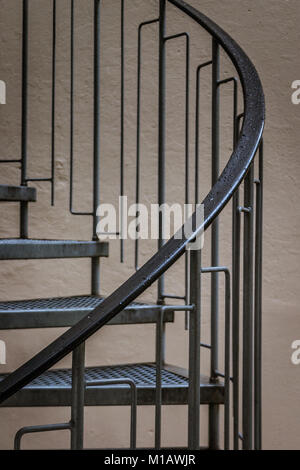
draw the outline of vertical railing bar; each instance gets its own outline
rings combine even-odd
[[[196,76],[196,100],[195,123],[195,208],[200,203],[199,198],[199,160],[200,138],[200,74],[202,69],[212,64],[211,60],[201,64],[197,67]],[[190,315],[186,311],[185,318],[185,328],[188,329],[188,320]]]
[[[94,0],[94,140],[93,173],[93,240],[98,241],[97,232],[97,227],[98,221],[97,210],[100,204],[100,153],[101,142],[100,142],[101,100],[100,88],[101,86],[100,68],[101,64],[101,40],[100,31],[101,9],[101,0]],[[91,290],[93,295],[100,295],[100,258],[94,257],[91,261]]]
[[[255,450],[262,450],[262,241],[263,219],[263,142],[262,140],[259,150],[259,179],[256,188],[256,224],[255,257],[255,312],[254,361],[255,365],[254,372],[254,381],[255,425]]]
[[[51,101],[51,177],[36,177],[30,178],[25,174],[23,184],[27,185],[27,183],[32,182],[51,182],[51,205],[54,206],[55,180],[55,104],[56,82],[56,0],[53,0],[52,15],[52,78]]]
[[[208,66],[213,64],[211,60],[201,64],[197,67],[196,78],[196,97],[195,130],[195,206],[200,203],[199,198],[199,162],[200,140],[200,78],[201,70]]]
[[[165,41],[166,19],[166,0],[160,0],[159,7],[159,116],[158,163],[158,203],[160,208],[165,202],[165,144],[166,122],[166,104],[165,100],[166,90],[166,46]],[[159,211],[159,229],[158,250],[160,250],[164,243],[164,223],[162,211]],[[164,301],[163,297],[164,287],[164,275],[161,275],[158,281],[158,303],[163,303]]]
[[[56,0],[53,0],[53,20],[52,43],[52,103],[51,105],[52,107],[51,126],[52,126],[51,131],[51,205],[54,206],[55,190],[55,122],[56,88]]]
[[[161,419],[162,397],[162,370],[165,363],[165,354],[166,346],[165,342],[166,336],[166,327],[164,321],[164,313],[169,310],[171,310],[175,307],[167,306],[163,306],[159,309],[156,325],[156,349],[155,353],[156,363],[156,378],[155,401],[155,448],[160,450],[161,446]],[[194,311],[194,306],[185,305],[187,306],[176,306],[177,311]],[[199,380],[195,380],[195,386],[193,389],[197,386],[198,381],[199,383],[199,394],[200,392],[200,364],[199,367]],[[193,431],[191,434],[192,437],[195,428],[193,426]],[[194,400],[191,405],[194,406]],[[200,397],[199,399],[199,405],[200,403]],[[200,270],[199,273],[200,276]]]
[[[253,244],[253,195],[254,191],[253,184],[254,168],[252,163],[245,180],[244,191],[244,206],[249,209],[249,212],[245,212],[244,223],[244,234],[243,287],[243,434],[244,438],[243,445],[243,450],[251,450],[253,443],[253,253],[254,249]]]
[[[189,121],[189,102],[190,96],[189,92],[190,68],[190,39],[188,33],[186,36],[186,95],[185,114],[186,112],[185,121],[185,204],[188,205],[189,203]],[[188,304],[189,302],[189,258],[189,252],[187,251],[185,255],[185,303]],[[189,312],[185,312],[185,329],[188,330],[189,320]]]
[[[29,11],[29,5],[28,0],[23,0],[23,15],[22,38],[22,120],[21,143],[21,185],[27,186],[27,156],[28,110],[28,33]],[[28,202],[22,201],[20,204],[20,238],[28,238]]]
[[[81,216],[91,216],[95,217],[95,212],[86,212],[76,211],[73,209],[74,181],[73,183],[74,167],[74,0],[71,0],[70,26],[70,179],[69,202],[69,210],[72,215]]]
[[[216,39],[213,39],[212,46],[212,136],[212,186],[215,184],[219,176],[219,122],[220,108],[219,89],[218,84],[220,72],[220,54],[219,45]],[[211,344],[212,348],[211,353],[211,380],[215,381],[219,380],[215,376],[215,372],[218,368],[218,307],[219,303],[218,296],[218,273],[213,273],[211,280]],[[214,404],[209,404],[209,449],[217,449],[219,445],[219,406]],[[219,220],[218,218],[212,223],[211,236],[211,258],[212,266],[219,266]]]
[[[83,450],[84,430],[84,411],[85,379],[85,343],[83,343],[75,349],[72,355],[72,383],[71,414],[71,450]]]
[[[236,135],[236,123],[238,108],[238,79],[235,77],[230,77],[225,79],[218,82],[218,86],[225,85],[223,84],[233,83],[234,90],[233,91],[233,150],[234,150],[236,143],[237,136]],[[243,115],[240,115],[240,119],[241,117]]]
[[[232,333],[233,377],[233,407],[234,427],[233,431],[234,441],[234,450],[239,450],[239,445],[239,378],[240,374],[239,369],[240,339],[239,328],[240,330],[240,248],[240,240],[241,218],[241,214],[239,210],[239,190],[236,191],[233,197],[232,209],[233,213],[232,218],[232,280]],[[237,142],[240,130],[240,123],[243,116],[242,114],[236,117],[235,128],[235,145]]]
[[[135,384],[134,381],[129,381],[132,383],[130,384],[129,384],[131,388],[131,417],[130,436],[131,449],[136,449],[137,431],[137,389]]]
[[[189,126],[189,111],[190,107],[189,98],[189,88],[190,66],[190,38],[188,32],[186,35],[186,92],[185,115],[186,113],[185,120],[185,203],[188,204],[189,202]]]
[[[190,40],[188,32],[182,32],[164,38],[165,42],[179,38],[184,37],[186,38],[186,54],[185,89],[185,153],[185,204],[188,205],[189,201],[189,86],[190,64]],[[186,306],[189,302],[189,253],[187,252],[185,256],[185,300]],[[186,312],[185,317],[185,328],[188,329],[188,317],[190,313]],[[161,297],[165,298],[164,293]]]
[[[201,250],[191,250],[190,275],[191,302],[194,306],[193,311],[190,312],[189,337],[189,379],[188,402],[188,448],[192,450],[198,450],[200,445],[200,352],[201,330]]]
[[[234,427],[234,450],[239,450],[239,370],[239,356],[240,346],[239,348],[240,340],[239,335],[240,321],[239,317],[240,287],[240,224],[241,226],[240,217],[240,212],[238,211],[239,203],[239,191],[236,191],[233,197],[233,210],[232,259],[233,270],[232,283],[232,289],[233,293],[232,298],[232,334],[233,340],[232,344],[233,354],[233,376],[234,380],[233,385],[233,405]]]
[[[236,145],[237,139],[237,132],[236,123],[238,112],[238,83],[237,79],[234,79],[234,94],[233,113],[233,150],[234,150]]]
[[[121,132],[120,133],[120,196],[123,197],[124,195],[124,104],[125,106],[124,98],[125,76],[125,49],[124,51],[125,35],[124,27],[125,19],[125,7],[124,0],[121,0],[121,109],[120,118],[121,116],[120,128]],[[122,264],[124,261],[124,240],[122,236],[120,238],[120,260]],[[124,216],[123,209],[123,203],[121,206],[120,222],[121,220],[121,227],[123,227],[123,220]]]
[[[74,108],[74,0],[71,0],[71,17],[70,40],[70,202],[69,200],[70,209],[71,214],[73,210],[73,175],[74,153],[74,112],[73,114]]]
[[[201,269],[201,273],[209,273],[212,275],[218,272],[223,272],[225,276],[225,349],[224,353],[225,373],[223,374],[216,370],[214,372],[216,376],[223,377],[225,380],[225,389],[224,412],[224,449],[229,451],[230,445],[230,388],[232,377],[231,379],[230,360],[231,332],[230,334],[231,326],[230,304],[231,302],[231,285],[230,272],[228,268],[220,266],[218,267],[209,267]]]
[[[142,30],[146,25],[150,25],[158,22],[160,18],[157,18],[152,20],[146,21],[140,24],[138,28],[138,42],[137,75],[137,124],[136,147],[136,205],[138,206],[140,199],[140,138],[141,104],[141,76],[142,54]],[[135,269],[138,270],[139,260],[139,240],[136,236],[135,245]],[[138,217],[138,213],[136,216]]]
[[[165,308],[161,307],[158,313],[157,321],[156,326],[156,379],[155,402],[155,448],[160,450],[161,444],[161,418],[162,396],[162,371],[163,365],[165,361],[165,332],[164,313],[164,309]]]
[[[225,408],[225,427],[224,431],[225,437],[224,443],[225,449],[230,449],[230,388],[230,328],[229,331],[229,337],[227,346],[228,348],[228,353],[229,357],[228,360],[228,364],[229,370],[228,368],[227,375],[225,371],[226,379],[228,382],[228,394],[229,392],[228,400],[229,404],[227,409]],[[238,110],[238,80],[234,77],[232,78],[234,87],[233,100],[233,151],[235,150],[235,146],[237,141],[237,136],[238,136],[236,124],[237,120]],[[230,308],[230,293],[229,295],[229,310]],[[230,289],[230,278],[229,280],[229,284],[228,288]],[[230,320],[230,309],[229,311],[229,322]],[[233,440],[234,442],[234,435]],[[225,348],[226,351],[226,345]],[[234,372],[233,375],[234,378]]]
[[[230,345],[231,347],[230,334],[231,325],[230,318],[230,307],[231,297],[230,288],[231,290],[230,281],[231,283],[229,270],[226,270],[225,273],[225,399],[224,422],[224,449],[229,451],[230,447],[230,389],[231,381],[230,358]]]
[[[131,408],[130,431],[130,449],[136,449],[137,427],[137,388],[135,382],[131,379],[112,379],[86,382],[86,387],[106,386],[115,385],[127,385],[130,387],[131,397]]]

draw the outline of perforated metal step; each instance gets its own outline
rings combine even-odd
[[[4,185],[0,184],[0,201],[11,202],[36,202],[36,189],[31,187],[21,186]]]
[[[64,369],[60,370],[51,370],[43,374],[8,400],[1,405],[5,407],[14,406],[20,407],[43,406],[69,406],[71,402],[71,370]],[[86,368],[85,377],[86,381],[94,381],[114,379],[130,379],[134,381],[137,387],[139,405],[155,405],[156,371],[155,364],[147,363],[145,364],[136,364],[112,366],[94,367]],[[182,369],[171,366],[165,366],[162,372],[162,403],[166,405],[186,404],[188,399],[188,380],[186,372]],[[85,406],[91,406],[130,405],[130,392],[127,386],[121,385],[110,386],[92,387],[87,388],[85,394]],[[208,378],[201,376],[201,404],[224,403],[224,385],[210,383]],[[4,379],[4,375],[0,375],[0,380]]]
[[[49,327],[66,327],[74,325],[83,317],[92,311],[96,306],[100,305],[104,298],[96,296],[76,296],[70,297],[28,300],[0,302],[0,329],[24,329]],[[160,307],[156,305],[152,305],[135,302],[131,304],[123,311],[118,314],[109,324],[124,324],[153,323],[157,321],[157,317]],[[171,323],[174,319],[174,312],[168,310],[164,315],[164,320]]]
[[[108,257],[108,243],[104,242],[88,241],[62,240],[48,240],[26,239],[0,239],[0,260],[34,259],[72,258],[97,257]]]

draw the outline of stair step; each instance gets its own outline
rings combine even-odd
[[[31,187],[23,186],[18,186],[6,185],[0,184],[0,201],[13,202],[36,202],[36,189]]]
[[[0,239],[0,260],[48,259],[59,258],[75,258],[98,257],[108,257],[108,242],[86,241],[64,240],[49,240],[27,239]]]
[[[71,369],[60,369],[58,370],[51,370],[43,374],[0,405],[4,407],[61,406],[71,406]],[[146,363],[144,364],[133,364],[110,366],[90,367],[85,369],[85,381],[94,381],[116,379],[131,379],[136,383],[138,405],[154,405],[156,396],[155,392],[156,386],[156,368],[154,363]],[[162,372],[162,405],[180,405],[188,403],[188,376],[185,370],[177,367],[165,365]],[[124,385],[110,386],[87,387],[85,395],[85,406],[122,406],[130,404],[130,389]],[[207,404],[211,403],[220,404],[224,403],[224,384],[210,383],[207,377],[201,376],[201,404]],[[0,382],[5,377],[4,373],[0,377]]]
[[[99,296],[75,296],[70,297],[42,299],[0,302],[0,329],[27,329],[38,328],[67,327],[72,326],[89,313],[105,299]],[[157,322],[157,316],[160,309],[159,305],[152,305],[135,302],[131,304],[114,318],[109,324],[130,324],[153,323]],[[164,315],[164,322],[174,322],[174,311],[167,311]]]

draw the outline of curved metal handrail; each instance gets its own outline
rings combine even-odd
[[[172,238],[142,267],[88,315],[71,328],[39,353],[0,382],[0,403],[5,400],[59,361],[111,320],[115,316],[142,293],[166,271],[185,251],[188,244],[194,240],[201,231],[207,229],[231,198],[233,194],[243,180],[255,156],[261,139],[264,126],[265,108],[263,89],[258,75],[251,61],[241,48],[233,39],[211,20],[197,10],[181,0],[169,0],[169,2],[180,9],[210,33],[224,49],[233,63],[239,75],[243,89],[244,99],[244,118],[242,130],[236,147],[218,180],[204,200],[204,223],[200,226],[196,227],[197,216],[195,212],[191,219],[184,224],[182,234],[186,233],[184,228],[197,227],[188,239],[184,236],[180,239]]]

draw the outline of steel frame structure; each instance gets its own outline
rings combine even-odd
[[[145,27],[158,24],[159,50],[158,54],[159,68],[158,93],[159,98],[158,133],[158,190],[157,201],[161,206],[166,200],[166,94],[167,76],[166,53],[167,44],[178,39],[185,40],[185,203],[190,202],[190,107],[191,57],[190,36],[186,31],[166,36],[167,7],[171,6],[211,35],[212,56],[196,68],[195,137],[195,204],[199,203],[200,116],[201,112],[200,93],[201,74],[204,69],[211,67],[212,96],[211,151],[211,189],[203,201],[205,214],[204,225],[197,225],[197,210],[192,217],[193,234],[187,238],[164,240],[164,221],[160,212],[158,251],[147,263],[139,268],[139,242],[135,244],[135,273],[110,296],[88,311],[82,310],[80,319],[70,323],[71,328],[30,360],[9,375],[0,378],[0,403],[4,406],[35,380],[68,354],[72,353],[71,419],[69,423],[22,428],[16,435],[15,448],[20,449],[22,435],[55,430],[71,430],[71,449],[83,449],[83,412],[88,389],[102,391],[107,387],[126,393],[130,390],[131,418],[130,448],[136,448],[136,404],[143,404],[142,393],[134,378],[127,376],[97,380],[86,380],[85,359],[85,341],[104,326],[113,321],[153,283],[158,280],[157,301],[150,312],[156,323],[155,404],[155,448],[161,448],[161,408],[167,396],[162,382],[165,371],[165,325],[175,311],[185,312],[189,331],[189,367],[185,389],[187,393],[181,403],[188,403],[188,449],[200,449],[200,412],[201,396],[200,351],[203,347],[210,351],[210,384],[212,389],[220,387],[224,392],[224,449],[239,449],[241,441],[243,449],[262,449],[261,416],[261,364],[263,181],[263,145],[262,138],[265,115],[264,95],[258,74],[246,54],[232,38],[210,19],[182,0],[158,0],[159,17],[141,22],[138,31],[137,105],[136,202],[140,201],[141,183],[140,166],[141,162],[140,137],[141,128],[142,32]],[[100,256],[108,256],[107,248],[98,242],[96,230],[98,221],[97,210],[100,202],[101,146],[100,138],[101,80],[101,0],[94,0],[94,132],[93,207],[90,212],[75,211],[73,204],[74,129],[74,0],[71,0],[70,121],[70,212],[75,215],[91,216],[93,220],[92,240],[86,248],[62,240],[60,250],[50,241],[31,241],[28,232],[28,200],[23,200],[15,194],[12,200],[20,200],[20,238],[13,243],[1,239],[0,251],[1,259],[47,258],[87,256],[91,258],[91,296],[100,296]],[[51,182],[51,203],[55,197],[55,180],[56,31],[57,1],[53,1],[51,160],[51,176],[46,178],[30,178],[27,171],[28,83],[28,64],[30,0],[23,0],[22,105],[22,148],[20,160],[1,160],[1,163],[21,163],[21,189],[36,181]],[[220,174],[220,89],[227,84],[233,84],[233,151],[223,171]],[[121,0],[120,129],[120,196],[124,195],[125,77],[125,1]],[[230,200],[232,203],[232,268],[220,265],[220,228],[218,216]],[[211,275],[211,337],[209,345],[201,343],[201,278],[206,274]],[[181,296],[165,293],[164,274],[181,256],[185,256],[185,295]],[[219,357],[219,289],[219,279],[222,273],[225,277],[225,370],[220,372]],[[220,449],[220,403],[212,398],[209,402],[209,449]],[[188,251],[189,244],[211,226],[211,267],[202,267],[201,250]],[[230,58],[237,76],[221,79],[220,53]],[[239,83],[243,97],[243,112],[238,115],[238,97]],[[14,313],[14,321],[5,327],[18,328],[18,313]],[[166,305],[166,300],[183,300],[183,305]],[[38,309],[31,308],[32,324],[37,321]],[[0,303],[0,329],[2,315],[10,306]],[[242,396],[240,396],[240,360],[242,350]],[[120,258],[124,262],[124,245],[121,239]],[[254,164],[258,159],[258,178],[254,173]],[[52,392],[44,389],[46,403]],[[244,183],[243,203],[239,186]],[[240,312],[240,299],[242,295],[242,322]],[[244,230],[242,235],[241,228],[242,216]],[[241,283],[241,260],[243,274]],[[240,336],[242,323],[242,344]]]

